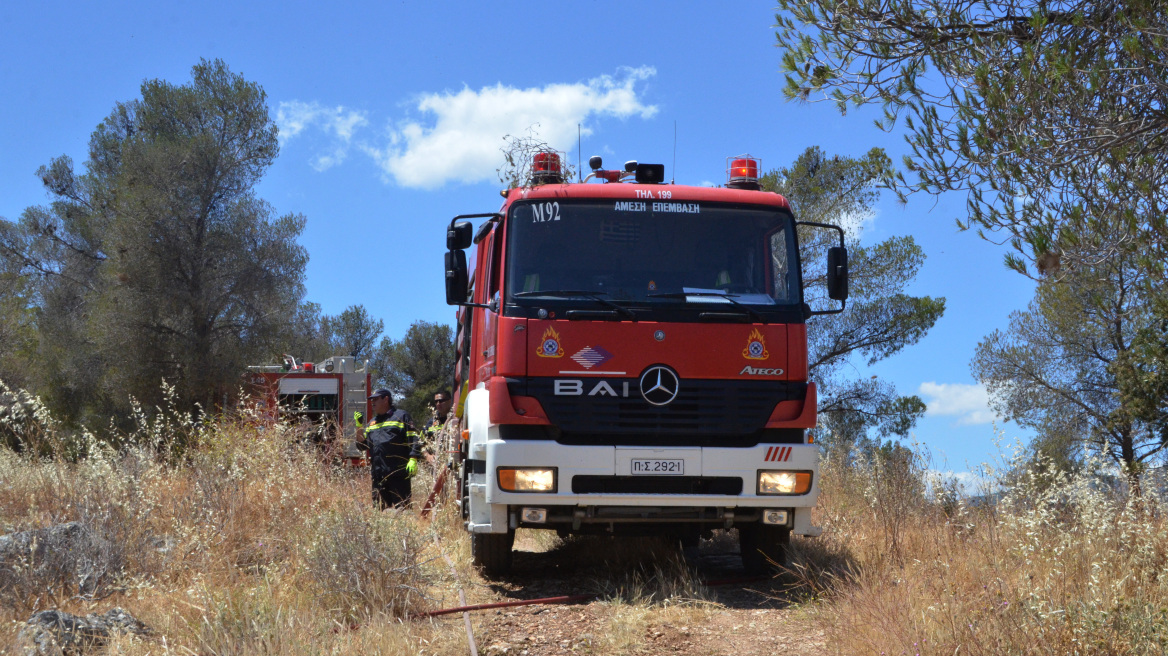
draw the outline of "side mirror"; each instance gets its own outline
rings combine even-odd
[[[465,252],[461,250],[450,250],[445,255],[445,277],[446,301],[448,305],[466,305],[467,297],[468,275]],[[469,222],[464,224],[468,228],[467,235],[469,246]]]
[[[447,246],[448,250],[462,250],[467,248],[472,244],[473,230],[473,226],[471,222],[467,221],[460,221],[453,224],[447,231]]]
[[[847,249],[842,246],[828,248],[827,261],[827,289],[829,298],[845,302],[849,295],[848,280],[848,256]]]
[[[838,233],[839,246],[829,247],[827,254],[826,287],[829,299],[840,301],[840,307],[832,309],[811,309],[806,306],[804,312],[807,317],[818,315],[833,314],[838,314],[844,311],[849,293],[848,284],[848,255],[844,240],[845,236],[844,230],[836,225],[813,222],[796,221],[795,225],[800,228],[805,226],[811,228],[832,230]]]

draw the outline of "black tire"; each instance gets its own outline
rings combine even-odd
[[[787,565],[787,552],[790,541],[790,528],[770,525],[755,524],[739,527],[741,557],[744,569],[748,575],[761,575],[774,573],[776,569]]]
[[[501,534],[479,533],[471,533],[472,560],[473,564],[484,576],[495,577],[505,574],[510,570],[512,562],[512,548],[514,540],[514,530]]]

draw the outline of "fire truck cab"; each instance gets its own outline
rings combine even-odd
[[[447,230],[446,301],[460,306],[456,374],[462,424],[460,502],[476,565],[490,575],[507,571],[516,528],[553,529],[563,534],[668,535],[690,543],[713,528],[738,529],[745,568],[752,573],[784,560],[790,534],[818,535],[810,517],[818,494],[818,451],[807,432],[816,425],[816,387],[808,378],[806,319],[814,313],[840,312],[847,295],[847,256],[840,227],[796,222],[784,197],[759,190],[757,160],[746,155],[729,159],[727,186],[715,188],[664,183],[664,166],[631,162],[621,171],[603,170],[600,158],[591,158],[592,173],[580,184],[565,181],[559,152],[537,153],[529,186],[509,189],[498,212],[454,217]],[[805,302],[798,242],[801,231],[838,230],[840,246],[828,250],[827,295],[841,307],[814,312]]]

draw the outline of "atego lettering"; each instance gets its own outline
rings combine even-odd
[[[784,370],[780,368],[758,368],[747,365],[740,371],[739,375],[770,376],[783,376]]]

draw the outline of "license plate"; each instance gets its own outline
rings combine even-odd
[[[634,475],[684,475],[684,459],[633,459],[631,462],[631,473]]]

